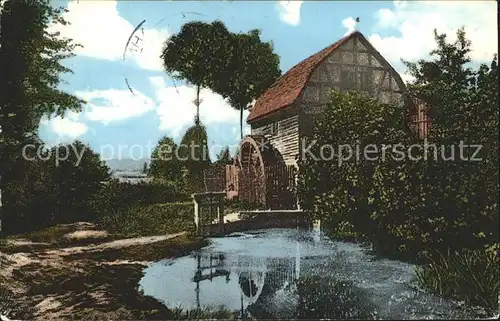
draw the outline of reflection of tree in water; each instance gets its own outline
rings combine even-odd
[[[252,315],[258,319],[266,319],[289,318],[294,316],[297,303],[295,289],[295,284],[299,273],[296,260],[292,258],[270,258],[266,259],[267,271],[265,279],[259,298],[253,304],[249,305],[247,309]]]
[[[254,280],[249,274],[244,272],[239,275],[239,283],[242,290],[246,297],[253,297],[257,294],[258,290],[258,288]]]
[[[313,277],[307,277],[299,281],[297,288],[297,292],[299,299],[296,319],[376,319],[376,312],[369,300],[366,294],[351,281],[336,280],[327,276],[315,276]]]

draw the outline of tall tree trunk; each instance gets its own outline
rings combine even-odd
[[[201,86],[197,85],[197,94],[195,103],[196,105],[196,112],[195,121],[195,125],[199,125],[200,121],[199,113],[200,99],[200,87]]]
[[[242,140],[243,138],[243,109],[244,111],[243,106],[240,106],[240,134]]]

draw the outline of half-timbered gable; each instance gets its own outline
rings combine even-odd
[[[286,164],[295,164],[299,154],[301,138],[310,134],[316,117],[328,102],[330,89],[335,89],[342,92],[355,90],[376,98],[380,101],[386,103],[399,103],[403,104],[402,93],[405,87],[399,75],[360,32],[354,32],[297,64],[286,73],[257,100],[248,117],[247,122],[251,125],[252,135],[266,136],[269,141],[281,154]]]

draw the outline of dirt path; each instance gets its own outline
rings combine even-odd
[[[121,239],[99,244],[95,245],[81,246],[69,247],[53,250],[44,251],[43,254],[50,255],[62,255],[60,256],[75,254],[85,252],[89,252],[102,251],[108,249],[116,249],[134,246],[150,244],[170,239],[181,236],[186,234],[186,232],[182,232],[178,233],[164,235],[131,238]]]
[[[178,254],[188,254],[194,244],[185,232],[171,234],[121,239],[82,246],[69,246],[61,248],[43,248],[29,252],[3,253],[0,247],[0,280],[3,288],[12,298],[13,312],[7,312],[11,319],[22,318],[15,315],[21,310],[30,310],[30,318],[43,320],[72,318],[75,313],[83,318],[114,319],[132,319],[149,312],[137,310],[137,306],[166,315],[161,303],[152,301],[136,291],[144,268],[161,257]],[[8,241],[11,246],[40,244],[51,245],[50,243],[34,242],[18,239]],[[1,311],[3,305],[0,301],[0,317],[5,318],[6,311]],[[100,231],[85,230],[91,236]],[[86,303],[97,308],[82,308]],[[127,303],[137,301],[127,308]]]

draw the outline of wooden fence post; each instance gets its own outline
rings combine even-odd
[[[196,234],[199,235],[200,233],[200,221],[199,204],[195,194],[192,195],[194,206],[194,221],[196,229]]]

